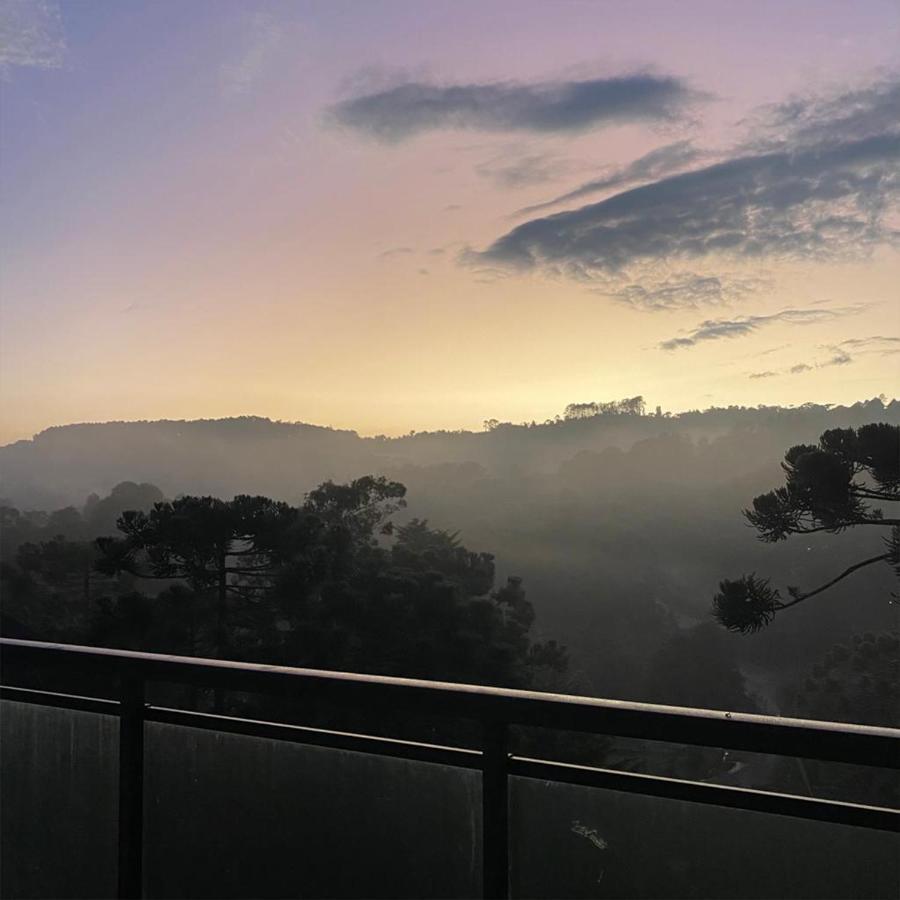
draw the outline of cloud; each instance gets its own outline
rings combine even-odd
[[[254,84],[263,74],[273,53],[283,39],[283,30],[271,15],[263,12],[257,12],[249,17],[243,38],[244,45],[237,59],[222,66],[219,71],[220,83],[223,94],[234,96],[248,93]]]
[[[441,85],[422,81],[409,81],[352,97],[333,106],[329,112],[336,123],[384,142],[398,142],[428,131],[451,129],[464,129],[492,132],[573,133],[604,126],[639,121],[673,121],[699,96],[678,79],[648,74],[635,74],[603,79],[525,83],[505,82]]]
[[[787,309],[773,314],[765,315],[744,316],[731,319],[706,320],[685,336],[669,339],[659,345],[660,349],[669,350],[688,348],[707,341],[751,335],[762,328],[779,322],[798,325],[806,325],[817,324],[862,311],[862,306],[828,310],[824,309]]]
[[[774,143],[813,145],[824,142],[857,140],[889,132],[897,127],[900,104],[900,78],[896,73],[857,87],[827,96],[794,97],[785,102],[762,107],[749,123],[755,135],[754,142],[758,145],[770,145]]]
[[[652,311],[687,309],[705,306],[719,306],[743,299],[750,294],[769,284],[764,278],[743,278],[720,275],[700,275],[692,273],[682,273],[660,281],[650,281],[646,283],[629,283],[615,291],[598,291],[617,301],[637,309]]]
[[[900,351],[900,337],[875,335],[867,337],[847,339],[836,344],[832,349],[838,351],[842,348],[849,348],[855,352],[876,353],[883,355],[892,354]]]
[[[391,248],[378,254],[378,259],[385,260],[401,256],[409,255],[415,253],[414,248],[406,246]]]
[[[791,345],[786,344],[782,344],[757,353],[753,354],[753,356],[758,357],[772,354],[786,348]]]
[[[515,215],[530,215],[563,203],[578,199],[590,194],[620,188],[633,183],[655,179],[695,162],[703,155],[691,142],[686,140],[673,143],[656,149],[599,179],[592,180],[571,191],[546,202],[521,209]]]
[[[804,363],[798,363],[784,370],[749,373],[748,378],[753,379],[783,375],[794,375],[803,374],[818,369],[851,364],[855,361],[849,354],[834,347],[834,355],[822,362]]]
[[[466,254],[464,262],[521,270],[540,268],[581,278],[618,272],[628,265],[641,262],[699,258],[718,253],[741,258],[830,258],[896,239],[898,234],[885,224],[886,205],[900,198],[900,133],[792,153],[784,151],[735,158],[683,174],[671,176],[574,210],[528,221],[499,238],[483,252]]]
[[[887,112],[900,90],[894,82],[882,81],[870,88],[807,104],[799,109],[800,125],[789,126],[786,109],[768,118],[783,124],[777,141],[772,123],[764,144],[740,146],[727,158],[683,173],[667,175],[576,209],[532,218],[502,235],[481,252],[469,251],[461,256],[462,263],[518,271],[540,270],[583,280],[616,274],[630,266],[725,255],[741,259],[831,259],[863,256],[878,244],[898,244],[900,205],[900,118]]]
[[[537,153],[529,155],[512,156],[500,154],[487,161],[475,166],[475,173],[494,182],[496,186],[506,189],[518,189],[557,180],[570,172],[573,166],[572,162],[547,153]]]
[[[61,67],[65,56],[66,44],[61,13],[58,3],[47,0],[4,0],[0,5],[0,74],[15,66],[51,69]]]

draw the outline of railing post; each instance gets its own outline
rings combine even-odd
[[[483,895],[486,900],[506,900],[509,895],[508,779],[507,770],[508,744],[508,727],[505,722],[492,721],[484,723],[482,777],[483,870]]]
[[[141,678],[126,671],[122,673],[120,689],[119,750],[118,864],[118,897],[124,900],[135,900],[142,896],[143,816],[143,776],[144,684]]]

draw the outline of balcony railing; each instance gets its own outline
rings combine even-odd
[[[156,722],[473,769],[481,772],[483,887],[484,897],[509,896],[508,786],[510,775],[886,831],[900,831],[900,810],[531,758],[509,753],[509,727],[524,726],[763,753],[891,769],[900,769],[900,729],[820,722],[400,678],[373,676],[19,640],[2,639],[2,699],[117,716],[119,721],[118,848],[118,895],[129,898],[141,896],[143,878],[144,722]],[[341,708],[471,720],[480,724],[480,750],[163,707],[147,702],[147,686],[158,683],[289,697],[298,702],[325,702]],[[73,694],[36,688],[28,674],[43,666],[72,677],[97,676],[106,686],[115,685],[116,699],[88,690]]]

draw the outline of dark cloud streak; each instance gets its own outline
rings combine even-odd
[[[822,309],[786,309],[776,313],[765,315],[742,316],[731,319],[720,319],[703,321],[687,335],[666,340],[659,345],[660,349],[669,351],[693,347],[700,343],[725,338],[732,338],[750,335],[762,328],[779,322],[797,325],[807,325],[823,323],[844,316],[860,312],[866,307],[858,306],[830,310]]]
[[[882,223],[885,203],[900,196],[900,135],[882,135],[873,138],[794,153],[786,151],[741,157],[661,180],[620,193],[598,203],[526,222],[497,240],[482,253],[470,253],[464,261],[521,270],[542,267],[583,279],[600,273],[615,274],[632,263],[659,260],[697,258],[720,252],[743,258],[779,257],[784,258],[831,257],[897,237]]]
[[[529,215],[602,191],[608,191],[639,182],[658,178],[696,162],[703,155],[688,141],[679,141],[656,149],[602,178],[589,181],[575,189],[546,202],[521,209],[515,215]]]
[[[897,216],[900,210],[900,80],[893,79],[821,100],[797,100],[765,111],[758,138],[733,150],[730,158],[679,174],[671,174],[575,209],[530,219],[498,238],[482,252],[471,251],[461,257],[463,263],[517,271],[541,270],[582,280],[619,275],[629,267],[723,255],[745,260],[771,259],[833,259],[863,256],[877,245],[900,243]],[[651,166],[645,156],[607,179],[591,182],[553,202],[563,202],[645,170],[652,177],[653,165],[677,164],[679,152],[689,157],[689,144],[662,148]]]
[[[786,370],[751,373],[747,376],[752,380],[760,378],[784,375],[794,375],[803,374],[818,369],[851,364],[855,361],[849,354],[839,351],[829,359],[820,363],[799,363],[792,366]]]
[[[572,133],[607,125],[638,121],[673,121],[696,96],[680,79],[647,74],[635,74],[620,77],[575,81],[561,81],[530,83],[506,82],[441,86],[420,81],[409,82],[350,98],[333,106],[329,112],[336,123],[384,142],[399,142],[425,132],[452,128],[493,132]]]

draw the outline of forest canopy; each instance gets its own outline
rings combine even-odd
[[[3,586],[14,623],[28,635],[143,650],[233,658],[352,671],[522,687],[546,684],[567,670],[567,651],[554,641],[536,642],[531,635],[535,613],[517,576],[495,590],[494,556],[466,549],[456,534],[431,527],[426,520],[413,518],[395,529],[392,516],[405,505],[405,486],[384,477],[365,476],[347,484],[323,483],[298,507],[259,496],[240,495],[231,500],[189,496],[154,502],[155,489],[120,484],[107,499],[143,497],[150,509],[122,509],[116,521],[117,536],[88,537],[91,528],[74,509],[51,517],[40,527],[12,508],[2,510],[8,538],[18,543],[13,560],[3,563]],[[62,527],[68,534],[47,534]],[[85,507],[92,512],[105,501]]]

